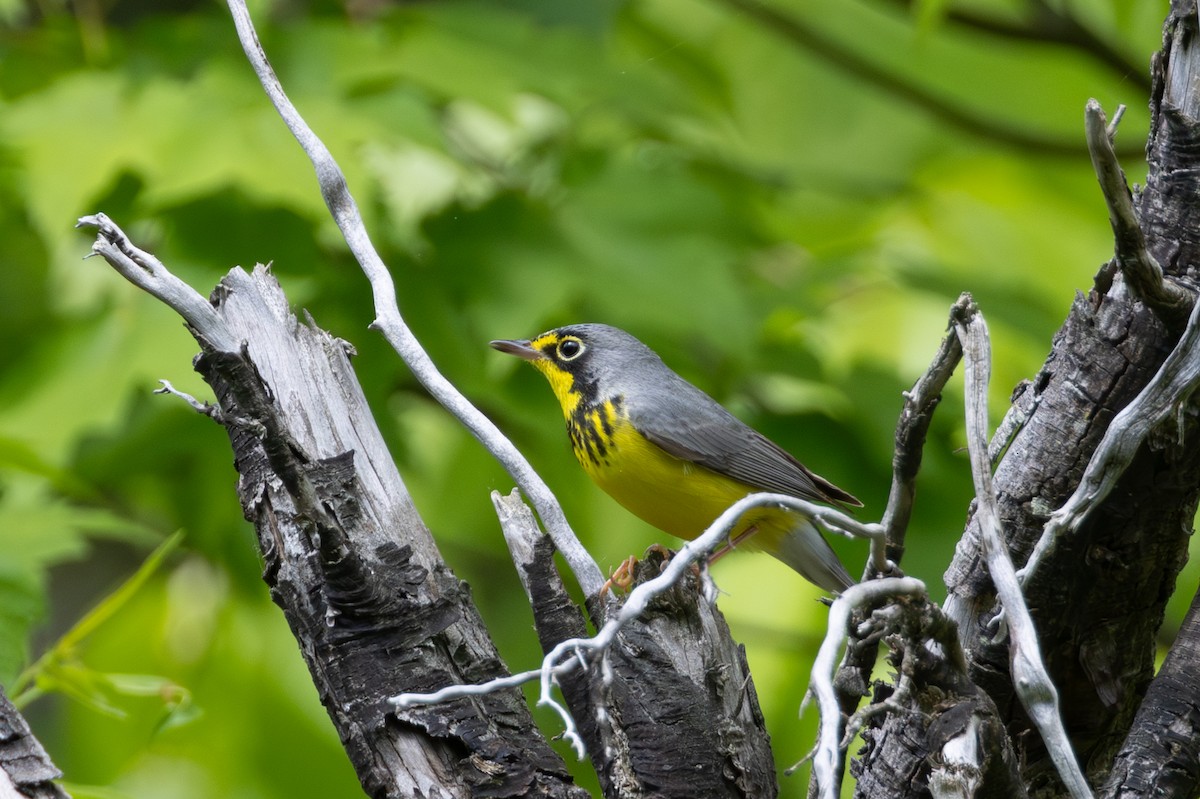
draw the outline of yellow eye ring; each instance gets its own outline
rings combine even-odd
[[[586,348],[582,341],[574,337],[568,337],[559,342],[556,348],[556,354],[561,361],[570,361],[575,359],[582,355]]]

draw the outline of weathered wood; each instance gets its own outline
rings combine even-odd
[[[2,689],[0,689],[0,796],[19,796],[31,799],[70,799],[69,794],[53,781],[63,774],[52,762],[40,743],[33,735],[27,722]]]
[[[852,762],[851,771],[857,779],[854,797],[900,799],[930,796],[931,785],[940,789],[936,796],[968,796],[999,799],[1021,799],[1025,795],[1018,771],[1016,757],[1002,720],[990,698],[969,680],[954,626],[932,602],[909,600],[890,605],[872,618],[871,628],[888,643],[887,659],[898,675],[896,685],[877,681],[872,702],[881,712],[870,715],[862,732],[865,745],[860,758]],[[961,789],[961,794],[948,789],[951,784]]]
[[[374,797],[584,797],[535,726],[521,692],[514,690],[395,713],[385,700],[389,695],[482,681],[507,673],[464,586],[444,563],[396,471],[349,365],[349,346],[291,314],[279,285],[264,267],[249,275],[238,268],[230,272],[212,296],[221,323],[243,344],[240,353],[212,349],[202,331],[194,331],[204,348],[195,366],[213,388],[234,450],[244,513],[255,525],[264,561],[264,578],[294,633],[322,698],[367,793]]]
[[[1176,643],[1148,690],[1135,718],[1131,731],[1114,762],[1112,772],[1099,795],[1106,799],[1192,799],[1200,794],[1200,593],[1197,593],[1176,639]]]
[[[769,740],[742,647],[735,643],[720,611],[704,597],[698,576],[691,574],[652,602],[642,617],[626,625],[618,634],[606,664],[595,663],[559,678],[564,698],[584,740],[606,797],[627,797],[769,799],[779,792]],[[571,601],[556,571],[549,539],[538,534],[531,515],[513,496],[498,501],[508,540],[529,597],[541,646],[547,652],[564,640],[585,635],[584,616]],[[635,585],[659,574],[664,555],[654,550],[633,568]]]
[[[1078,531],[1064,540],[1024,587],[1050,671],[1061,694],[1065,720],[1077,754],[1094,784],[1105,777],[1152,675],[1154,638],[1186,551],[1200,483],[1200,450],[1195,423],[1185,418],[1184,428],[1151,438],[1108,499]],[[1119,273],[1105,267],[1088,295],[1078,297],[1039,375],[1023,389],[1020,399],[1031,411],[994,474],[1002,519],[1015,562],[1023,563],[1040,536],[1046,517],[1070,495],[1111,420],[1149,381],[1175,342],[1153,311],[1131,292]],[[1156,60],[1149,178],[1136,203],[1149,251],[1169,275],[1181,276],[1200,259],[1200,219],[1195,202],[1200,193],[1200,128],[1178,109],[1196,103],[1194,86],[1169,76],[1197,59],[1195,7],[1178,3],[1167,22],[1163,51]],[[996,610],[993,590],[981,554],[977,522],[972,519],[946,577],[951,594],[945,607],[960,625],[972,676],[995,700],[1020,749],[1025,781],[1034,795],[1058,795],[1061,787],[1012,690],[1007,641],[986,625]]]

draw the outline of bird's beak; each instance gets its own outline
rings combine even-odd
[[[490,342],[490,346],[501,352],[517,356],[523,359],[531,362],[542,359],[546,356],[540,351],[530,347],[531,342],[528,340],[495,340]]]

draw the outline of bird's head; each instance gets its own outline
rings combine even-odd
[[[564,326],[548,331],[528,340],[497,340],[489,343],[494,349],[526,359],[546,377],[567,416],[582,403],[585,407],[622,394],[631,377],[639,372],[639,367],[647,363],[660,362],[657,355],[633,336],[613,326],[591,323]]]

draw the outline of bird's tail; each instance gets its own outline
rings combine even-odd
[[[805,517],[789,513],[791,523],[774,545],[764,549],[797,572],[810,582],[825,590],[839,594],[855,582],[812,521]]]

